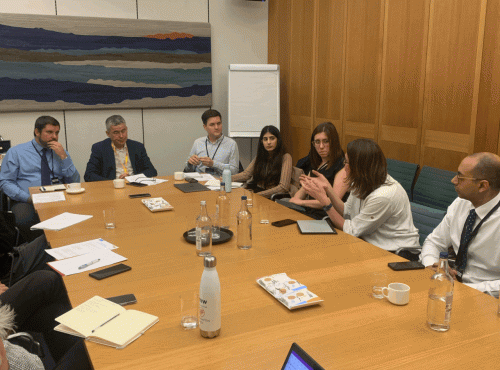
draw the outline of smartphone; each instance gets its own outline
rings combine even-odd
[[[147,197],[151,197],[151,194],[149,193],[144,193],[142,194],[132,194],[128,196],[131,198],[138,198]]]
[[[127,295],[123,295],[107,298],[106,299],[110,301],[118,304],[122,306],[135,303],[137,302],[137,300],[134,294],[125,294]]]
[[[130,182],[127,184],[133,186],[137,187],[141,187],[148,186],[148,185],[144,183],[134,182]]]
[[[114,266],[100,270],[89,273],[89,276],[95,279],[100,280],[110,277],[123,272],[131,270],[131,267],[124,264],[121,264]]]
[[[288,225],[295,224],[297,221],[290,219],[283,219],[285,220],[276,221],[271,223],[273,226],[278,227],[283,227]]]
[[[417,261],[409,261],[407,262],[396,262],[388,263],[388,265],[392,270],[397,271],[411,270],[424,269],[425,267],[424,265]]]

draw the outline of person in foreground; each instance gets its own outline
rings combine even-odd
[[[289,191],[292,171],[292,160],[291,155],[285,152],[280,132],[275,126],[270,125],[263,128],[260,135],[256,157],[243,172],[232,176],[232,181],[247,181],[246,187],[252,189],[258,194],[268,198],[275,193],[286,193]]]
[[[426,267],[437,266],[440,251],[448,251],[448,246],[452,247],[457,256],[454,269],[450,269],[451,275],[456,279],[476,289],[497,296],[500,288],[500,250],[499,246],[500,234],[500,157],[491,153],[476,153],[465,158],[459,165],[457,175],[451,180],[459,197],[449,207],[443,220],[425,240],[421,254],[421,261]]]
[[[60,124],[56,119],[50,116],[41,116],[36,120],[34,130],[34,139],[26,143],[20,144],[10,149],[3,160],[0,173],[0,188],[12,201],[11,211],[16,215],[16,223],[24,235],[30,235],[29,240],[32,240],[44,232],[30,232],[29,228],[40,221],[34,209],[28,187],[66,183],[80,182],[80,176],[73,163],[68,153],[58,141],[58,137],[60,130]]]
[[[205,172],[221,176],[225,164],[229,164],[232,175],[238,173],[239,167],[239,153],[237,144],[233,139],[226,137],[222,134],[222,122],[221,115],[217,110],[209,109],[203,113],[201,118],[203,123],[203,127],[207,132],[207,136],[196,139],[191,149],[187,163],[183,172]]]
[[[338,133],[334,125],[330,122],[324,122],[317,126],[312,133],[311,140],[310,151],[308,156],[300,160],[297,166],[302,169],[307,176],[314,176],[311,170],[315,170],[326,177],[339,198],[346,200],[348,195],[344,198],[346,194],[348,187],[346,180],[346,173],[344,169],[344,154],[340,144]],[[301,188],[290,200],[290,202],[304,207],[308,207],[313,209],[306,209],[306,213],[312,217],[320,219],[327,215],[322,209],[320,202],[307,196],[305,189]]]
[[[91,155],[85,171],[84,178],[86,182],[120,179],[136,174],[143,174],[147,177],[152,177],[157,176],[157,172],[150,160],[143,144],[139,142],[128,139],[128,129],[125,121],[123,117],[119,115],[113,115],[106,119],[106,133],[108,138],[100,142],[93,144],[91,151]]]
[[[13,370],[40,369],[44,368],[39,358],[30,354],[22,348],[14,345],[5,340],[7,334],[16,328],[20,331],[29,331],[42,333],[51,355],[56,363],[56,369],[91,369],[81,338],[65,334],[54,330],[57,323],[54,319],[72,309],[71,308],[61,277],[53,271],[36,271],[21,280],[9,288],[4,285],[0,284],[0,336],[5,345],[6,353],[6,359],[1,356],[1,345],[0,349],[0,358],[2,358],[2,366],[8,363]]]
[[[348,200],[344,203],[338,196],[326,178],[317,171],[312,172],[319,177],[304,177],[301,182],[307,193],[319,201],[335,226],[349,234],[360,238],[383,249],[394,252],[401,248],[415,249],[420,248],[418,231],[414,225],[409,200],[403,187],[387,173],[387,166],[385,156],[377,143],[369,139],[357,139],[348,144],[345,159],[345,168],[350,194]]]

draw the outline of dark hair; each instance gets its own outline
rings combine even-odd
[[[387,164],[385,156],[377,143],[370,139],[358,139],[350,142],[347,146],[347,151],[349,170],[347,181],[350,185],[349,190],[361,199],[365,199],[368,195],[386,182],[387,176]]]
[[[253,174],[253,182],[256,184],[263,184],[265,189],[278,185],[280,180],[283,156],[285,151],[280,132],[275,126],[270,125],[263,128],[260,135]],[[270,133],[277,138],[277,143],[276,147],[272,152],[268,152],[263,145],[263,138],[266,133]]]
[[[40,116],[36,121],[35,123],[35,127],[33,127],[41,133],[44,128],[48,125],[51,125],[60,127],[60,125],[58,121],[54,118],[50,116]],[[35,131],[34,132],[34,136],[36,136]]]
[[[222,119],[220,112],[217,112],[219,111],[213,109],[209,109],[202,114],[201,118],[204,125],[206,125],[209,118],[216,117],[218,117]]]
[[[479,179],[483,179],[488,181],[492,189],[496,191],[500,190],[500,158],[496,155],[492,153],[482,152],[484,153],[476,153],[471,155],[472,158],[477,158],[478,161],[473,170],[471,171],[474,176]]]
[[[329,152],[327,162],[327,168],[330,168],[338,159],[344,155],[342,148],[341,148],[339,136],[335,126],[330,122],[325,122],[318,125],[313,131],[311,137],[310,150],[309,155],[311,163],[313,169],[317,169],[322,162],[322,159],[318,153],[313,142],[314,142],[314,137],[318,134],[324,132],[329,140]]]

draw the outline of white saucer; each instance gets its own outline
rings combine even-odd
[[[85,188],[80,188],[79,190],[75,190],[75,191],[67,189],[66,192],[69,194],[77,194],[81,193],[85,191]]]

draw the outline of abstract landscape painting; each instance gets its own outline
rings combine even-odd
[[[30,111],[72,109],[173,107],[202,107],[211,105],[212,83],[210,25],[206,23],[172,22],[119,19],[0,14],[0,111]]]

